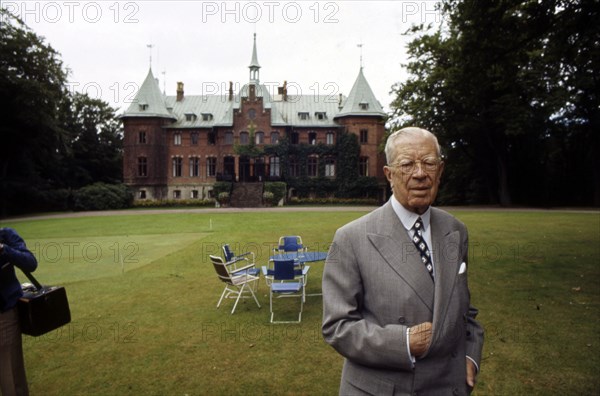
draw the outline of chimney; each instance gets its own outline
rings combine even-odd
[[[177,82],[176,101],[179,102],[183,100],[184,98],[184,86],[183,82]]]
[[[229,101],[232,101],[233,99],[233,84],[231,80],[229,83]]]
[[[342,100],[343,96],[341,92],[339,95],[338,107],[340,110],[343,106],[342,105]]]
[[[283,101],[287,101],[287,80],[284,80],[283,88],[282,92],[283,90]]]

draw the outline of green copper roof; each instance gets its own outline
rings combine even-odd
[[[168,111],[165,103],[165,99],[159,88],[158,83],[154,76],[150,68],[146,78],[140,87],[134,99],[128,108],[121,117],[158,117],[176,119],[176,117]]]

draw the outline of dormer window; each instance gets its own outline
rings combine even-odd
[[[146,103],[140,103],[139,105],[139,109],[140,111],[144,111],[148,109],[148,104]]]
[[[308,120],[309,118],[309,113],[307,112],[298,112],[298,116],[300,120]]]
[[[315,117],[319,120],[323,120],[327,119],[326,112],[315,112]]]
[[[197,119],[197,115],[193,113],[185,113],[186,121],[195,121]]]
[[[202,120],[205,121],[209,121],[213,120],[213,114],[211,113],[202,113]]]
[[[366,102],[360,102],[359,105],[361,110],[368,110],[369,106],[370,105]]]

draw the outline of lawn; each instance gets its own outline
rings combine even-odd
[[[25,357],[31,393],[52,395],[175,394],[293,394],[314,395],[337,394],[342,358],[320,338],[321,309],[321,297],[308,297],[301,324],[270,325],[267,289],[262,279],[259,290],[260,310],[250,299],[240,303],[234,315],[230,315],[232,301],[226,301],[220,310],[215,307],[222,288],[206,256],[220,252],[222,243],[230,243],[236,252],[254,251],[259,265],[264,265],[280,234],[299,234],[311,250],[326,251],[337,228],[366,212],[331,212],[188,213],[143,214],[18,221],[4,221],[0,225],[14,227],[23,235],[41,264],[36,274],[42,283],[66,285],[74,321],[61,329],[38,338],[24,336]],[[480,310],[479,318],[486,330],[484,357],[475,395],[552,394],[597,394],[600,388],[600,213],[526,212],[452,210],[454,214],[468,225],[470,234],[470,284],[473,304]],[[319,293],[323,263],[312,263],[307,293]]]

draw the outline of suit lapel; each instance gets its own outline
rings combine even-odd
[[[430,276],[423,264],[421,263],[419,254],[414,245],[392,207],[391,202],[388,202],[382,209],[379,216],[376,221],[370,224],[367,230],[367,236],[373,245],[379,252],[391,268],[409,285],[419,297],[427,308],[433,312],[435,307],[431,304],[434,300],[434,286]]]
[[[460,262],[460,235],[459,231],[451,229],[448,222],[441,221],[440,216],[436,215],[435,210],[432,210],[431,222],[432,240],[434,247],[433,253],[436,276],[433,317],[433,334],[432,347],[441,332],[436,328],[443,324],[454,289],[456,277],[458,273]]]

